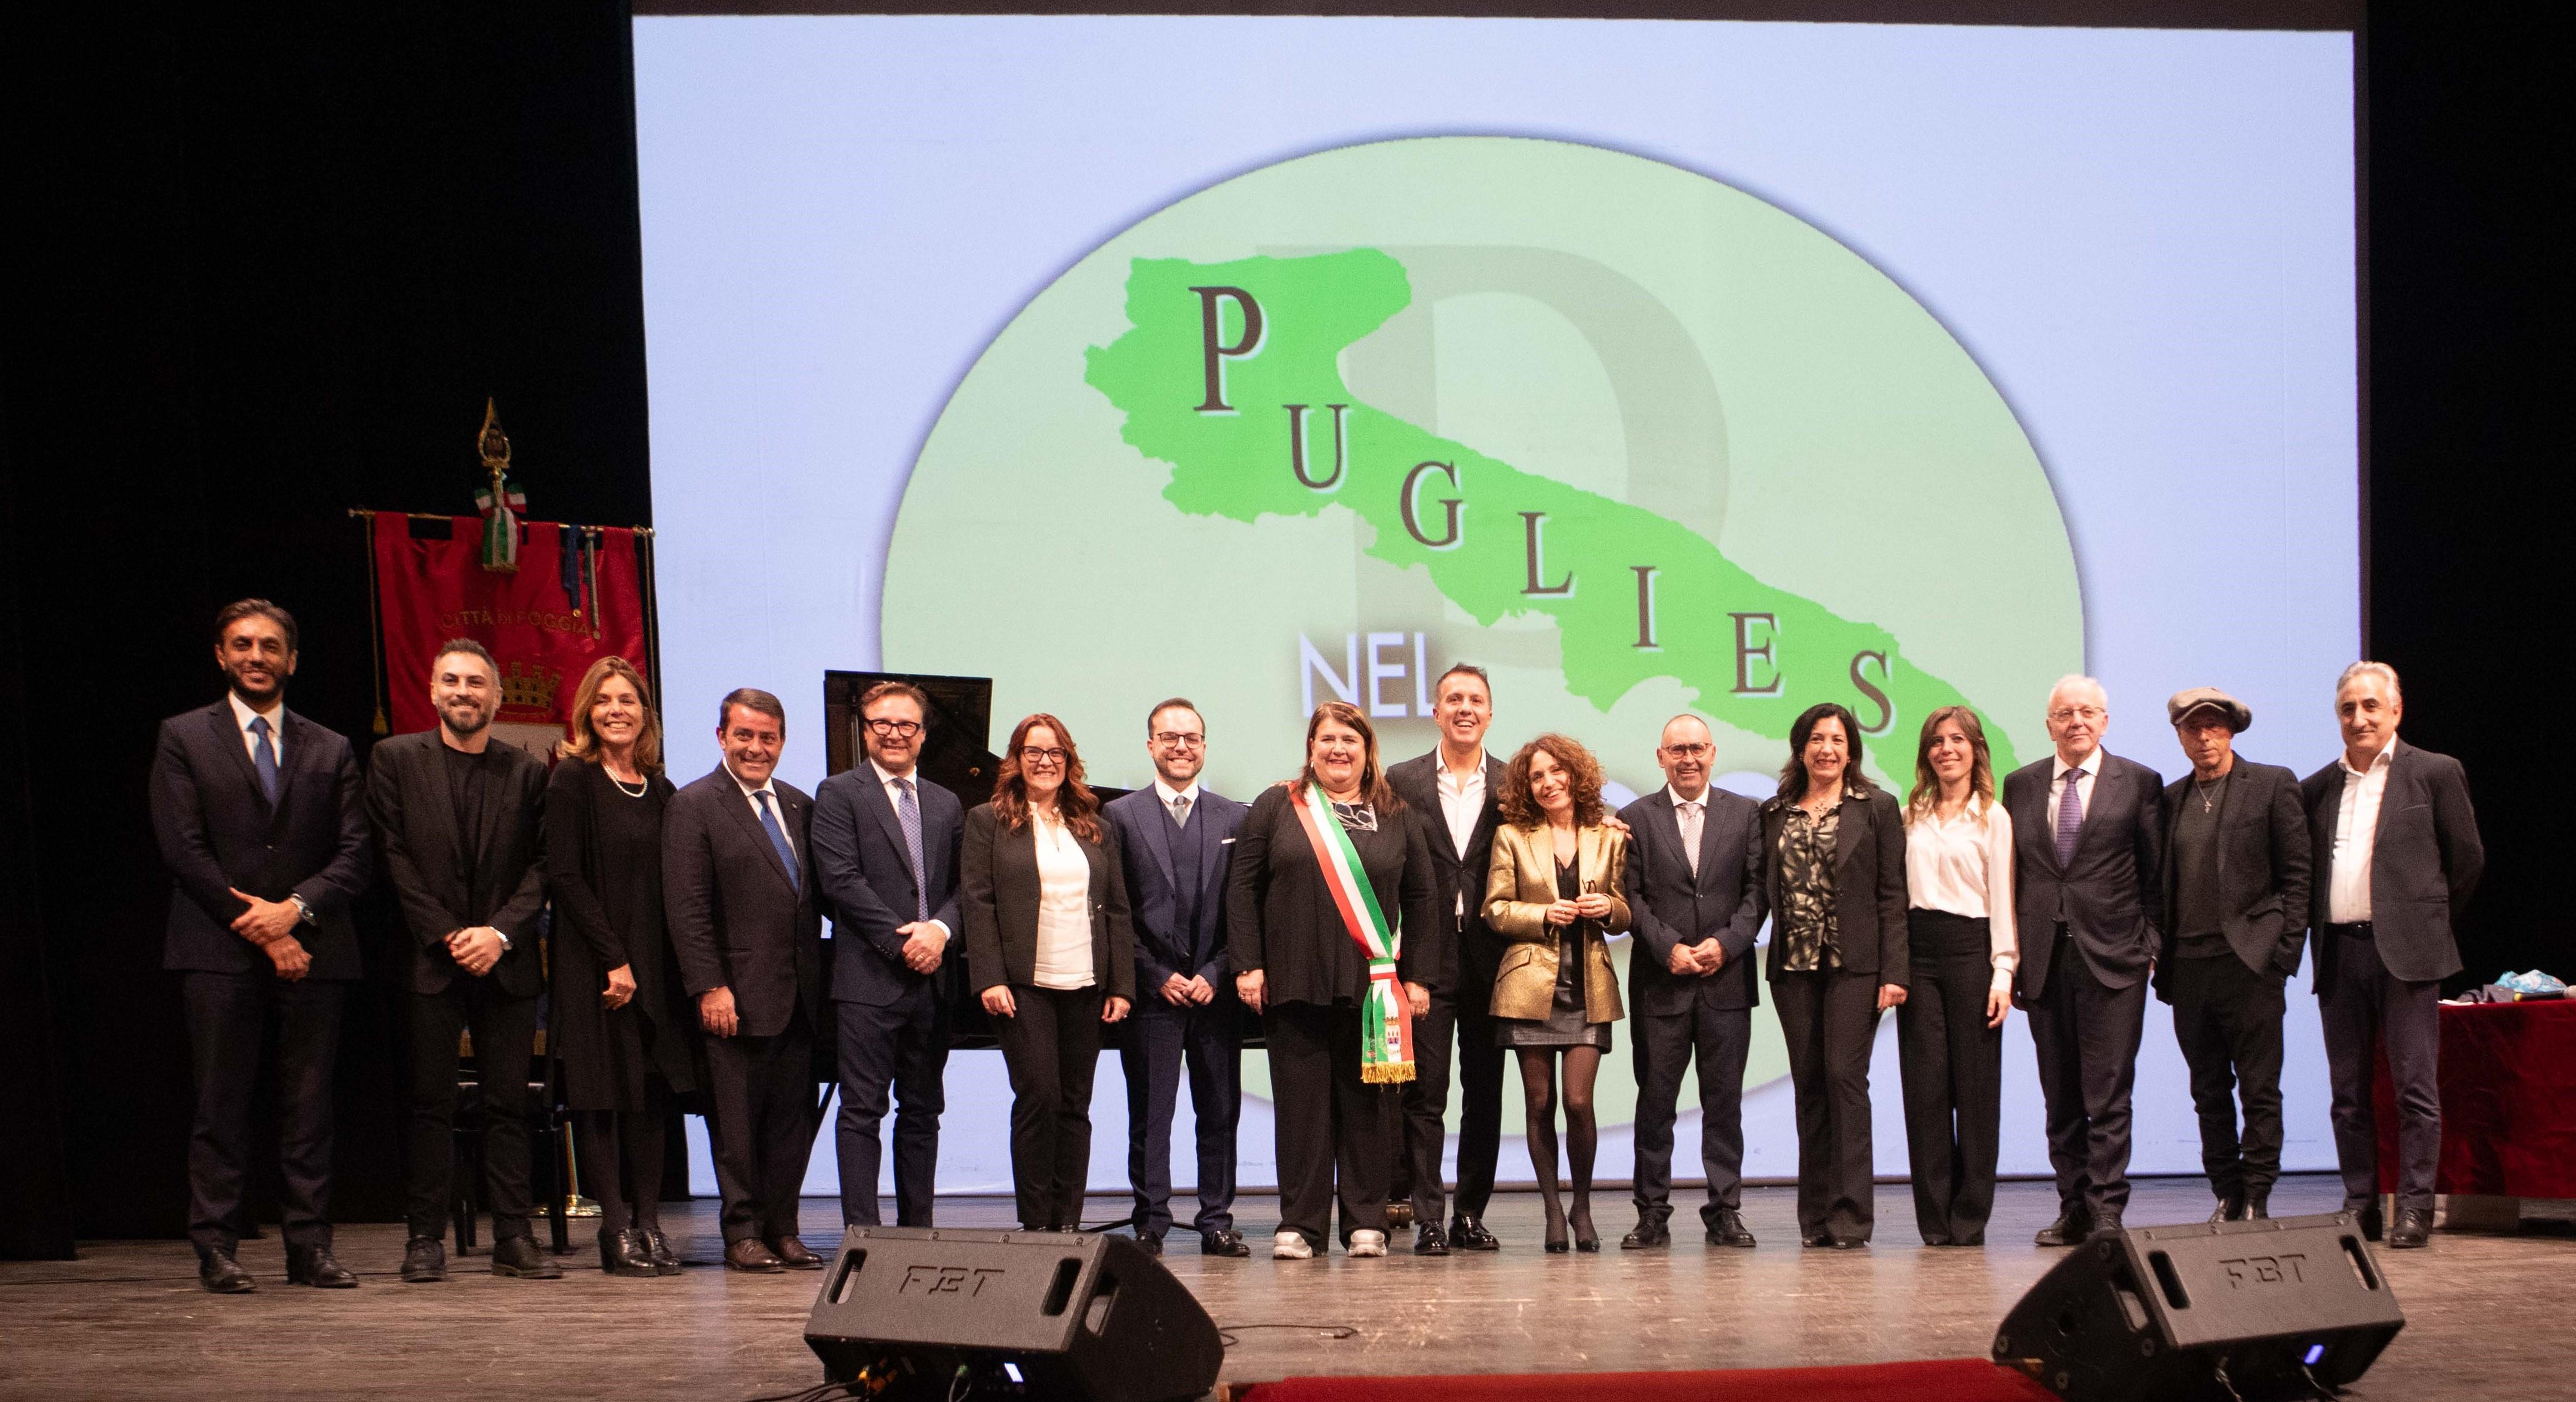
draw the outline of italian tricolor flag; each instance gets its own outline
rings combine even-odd
[[[1370,1083],[1403,1083],[1415,1079],[1409,1007],[1398,978],[1397,961],[1400,945],[1381,909],[1356,851],[1319,783],[1293,793],[1293,803],[1349,935],[1359,947],[1367,968],[1368,986],[1361,1008],[1363,1080]]]

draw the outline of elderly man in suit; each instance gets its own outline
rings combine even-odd
[[[1765,911],[1760,804],[1710,785],[1714,740],[1704,719],[1684,713],[1664,726],[1655,757],[1669,784],[1625,807],[1618,816],[1631,829],[1625,880],[1632,912],[1631,1002],[1636,1014],[1632,1054],[1639,1096],[1635,1122],[1634,1196],[1639,1224],[1620,1241],[1624,1250],[1668,1246],[1674,1125],[1681,1080],[1697,1055],[1702,1159],[1709,1198],[1701,1213],[1708,1243],[1749,1249],[1756,1242],[1740,1216],[1743,1145],[1741,1100],[1758,987],[1751,955]]]
[[[410,936],[409,1001],[410,1051],[407,1243],[401,1278],[415,1283],[446,1279],[443,1235],[449,1200],[460,1032],[471,1030],[485,1115],[484,1162],[493,1223],[492,1273],[519,1278],[557,1278],[562,1272],[532,1241],[526,1092],[544,976],[537,925],[544,901],[541,843],[546,766],[523,749],[494,741],[489,728],[499,704],[499,674],[489,652],[469,638],[445,643],[432,667],[431,697],[441,721],[435,730],[383,740],[373,751],[367,796],[375,833]]]
[[[753,1273],[820,1268],[823,1262],[798,1239],[798,1199],[815,1130],[813,1040],[823,1015],[820,922],[810,865],[812,800],[773,776],[784,742],[784,704],[768,692],[743,687],[720,703],[720,765],[670,799],[664,830],[665,910],[674,953],[706,1034],[713,1109],[713,1147],[727,1268]]]
[[[330,1216],[335,1058],[345,988],[362,974],[349,907],[366,886],[370,858],[358,769],[346,738],[286,709],[285,688],[297,665],[296,623],[286,610],[264,599],[244,599],[222,608],[215,621],[215,660],[228,682],[225,699],[161,723],[150,789],[154,834],[175,883],[165,929],[164,968],[179,972],[195,1076],[196,1110],[189,1151],[190,1237],[199,1257],[201,1285],[216,1293],[247,1293],[256,1283],[234,1257],[244,1222],[243,1185],[268,1024],[277,1022],[276,1075],[289,1281],[324,1288],[354,1288],[358,1279],[333,1259]]]
[[[2107,693],[2092,677],[2068,676],[2051,688],[2046,718],[2055,753],[2007,776],[2003,794],[2015,836],[2016,921],[2023,942],[2014,1001],[2029,1012],[2061,1212],[2035,1239],[2042,1246],[2060,1246],[2119,1231],[2129,1192],[2132,1091],[2150,969],[2159,947],[2162,918],[2163,781],[2156,771],[2100,748],[2109,720]]]
[[[1186,1067],[1195,1121],[1198,1211],[1193,1221],[1204,1254],[1240,1258],[1251,1252],[1233,1223],[1240,1102],[1241,1006],[1234,989],[1224,924],[1227,861],[1247,806],[1204,787],[1197,781],[1206,759],[1206,724],[1192,702],[1174,697],[1153,707],[1147,719],[1148,752],[1156,774],[1154,783],[1105,804],[1104,813],[1116,830],[1135,939],[1137,1006],[1121,1059],[1128,1086],[1130,1179],[1135,1198],[1134,1229],[1139,1243],[1158,1255],[1171,1222],[1171,1133],[1182,1075]]]
[[[879,1225],[880,1124],[893,1100],[897,1223],[908,1227],[931,1227],[951,1005],[963,969],[956,882],[964,807],[957,796],[917,772],[929,718],[926,695],[906,682],[879,681],[861,695],[860,708],[866,763],[827,778],[818,789],[811,832],[816,883],[833,926],[831,988],[841,1092],[835,1133],[845,1224]]]
[[[2203,687],[2177,693],[2166,708],[2193,772],[2168,787],[2162,880],[2167,918],[2154,980],[2158,994],[2173,1006],[2176,1035],[2190,1072],[2191,1091],[2200,1124],[2203,1163],[2218,1203],[2210,1221],[2268,1218],[2268,1195],[2279,1174],[2283,1136],[2280,1082],[2283,1059],[2284,986],[2300,962],[2309,916],[2310,841],[2296,776],[2285,768],[2254,763],[2233,752],[2234,737],[2251,726],[2250,708],[2221,690]],[[2242,1137],[2232,1096],[2243,1101]]]
[[[2368,1235],[2380,1236],[2373,1088],[2374,1045],[2384,1042],[2397,1102],[2399,1162],[2396,1220],[2385,1236],[2392,1249],[2427,1246],[2440,1141],[2438,1000],[2441,981],[2462,969],[2456,931],[2483,870],[2484,852],[2462,767],[2455,758],[2398,742],[2403,703],[2397,673],[2383,663],[2364,661],[2347,668],[2337,682],[2336,707],[2346,751],[2339,759],[2305,779],[2301,785],[2317,867],[2312,889],[2313,921],[2319,929],[2314,973],[2329,1061],[2333,1128],[2348,1210],[2359,1212]]]
[[[1481,743],[1494,715],[1489,680],[1482,668],[1459,662],[1434,682],[1434,717],[1440,737],[1435,750],[1388,767],[1385,781],[1424,821],[1439,908],[1449,921],[1441,965],[1433,974],[1428,1012],[1414,1021],[1417,1078],[1403,1087],[1403,1130],[1395,1178],[1417,1226],[1416,1255],[1447,1255],[1450,1249],[1496,1251],[1500,1244],[1481,1221],[1493,1189],[1500,1143],[1504,1055],[1489,1006],[1505,942],[1486,925],[1482,912],[1505,768]],[[1453,1033],[1462,1098],[1454,1217],[1444,1232],[1444,1158]]]

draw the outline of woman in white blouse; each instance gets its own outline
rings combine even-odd
[[[1103,1025],[1124,1019],[1134,996],[1133,935],[1114,829],[1102,816],[1069,733],[1059,719],[1042,713],[1022,719],[1001,759],[992,801],[966,814],[960,860],[960,904],[970,975],[1005,1057],[1013,1092],[1011,1152],[1019,1217],[1029,1230],[1079,1230],[1092,1137],[1088,1114]]]
[[[1898,1012],[1900,1060],[1914,1199],[1921,1238],[1932,1246],[1982,1246],[1996,1187],[2002,1034],[2017,962],[2012,880],[2014,855],[2011,821],[1996,795],[1988,744],[1976,714],[1964,705],[1934,710],[1922,727],[1913,793],[1906,814],[1906,859],[1913,984]]]

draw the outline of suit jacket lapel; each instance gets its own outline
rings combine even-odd
[[[2083,806],[2076,847],[2077,854],[2081,854],[2095,841],[2096,825],[2092,820],[2094,808],[2103,808],[2107,814],[2110,810],[2104,806],[2110,801],[2120,784],[2110,760],[2110,756],[2105,751],[2093,779],[2091,796]],[[2050,848],[2054,851],[2053,833]]]
[[[1704,893],[1704,883],[1711,878],[1718,863],[1717,855],[1716,806],[1708,801],[1716,792],[1713,787],[1703,795],[1699,858],[1693,877],[1694,894]],[[1678,826],[1674,832],[1678,846]]]
[[[861,803],[869,809],[908,870],[912,867],[912,859],[899,816],[872,764],[863,760],[864,777],[861,787]],[[912,871],[918,893],[929,889],[926,872]],[[925,814],[923,845],[925,862],[929,848]],[[919,809],[919,779],[917,772],[914,776],[916,805]]]
[[[264,812],[274,818],[274,805],[270,804],[249,755],[243,732],[236,724],[229,700],[220,701],[204,714],[221,750],[229,756],[230,764]],[[284,789],[284,774],[281,768],[281,793]]]
[[[1172,831],[1168,824],[1160,793],[1149,784],[1142,792],[1151,795],[1150,803],[1154,813],[1142,825],[1145,829],[1146,843],[1168,887],[1178,891],[1177,872],[1172,845]],[[1204,818],[1203,802],[1194,803],[1190,821],[1195,824]]]
[[[799,885],[791,877],[767,831],[752,810],[753,804],[729,770],[720,764],[719,772],[723,777],[721,800],[766,859],[766,867],[793,892]],[[778,795],[781,823],[785,822],[786,806],[784,795]]]
[[[2383,782],[2382,794],[2374,821],[2373,846],[2374,854],[2379,851],[2378,843],[2385,835],[2392,810],[2405,805],[2391,801],[2398,797],[2401,766],[2406,766],[2407,756],[2403,748],[2390,750],[2388,771]],[[2395,747],[2398,742],[2392,738],[2390,744]],[[2374,873],[2378,869],[2374,855]]]

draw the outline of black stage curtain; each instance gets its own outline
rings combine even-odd
[[[223,600],[261,593],[296,611],[305,633],[293,704],[363,742],[375,708],[362,562],[347,506],[463,511],[476,478],[470,442],[486,393],[498,395],[536,515],[550,519],[650,523],[629,20],[618,4],[346,6],[306,2],[261,8],[43,6],[16,36],[18,261],[5,285],[8,370],[0,385],[0,598],[14,627],[0,671],[0,1047],[0,1255],[64,1256],[75,1237],[179,1236],[189,1093],[175,985],[158,967],[164,884],[141,800],[155,720],[216,696],[205,623]],[[2542,213],[2566,198],[2567,110],[2551,100],[2541,22],[2519,12],[2374,12],[2366,42],[2370,638],[2407,679],[2409,736],[2468,763],[2493,861],[2466,939],[2471,975],[2570,960],[2539,878],[2571,834],[2546,742],[2556,711],[2555,520],[2532,521],[2527,498],[2559,476],[2558,388],[2541,377],[2565,358],[2545,318],[2567,302],[2567,274]],[[352,1004],[342,1078],[340,1216],[397,1217],[393,993],[378,981]],[[2196,488],[2224,511],[2229,466],[2205,463]],[[367,925],[381,950],[391,925],[381,905]]]

